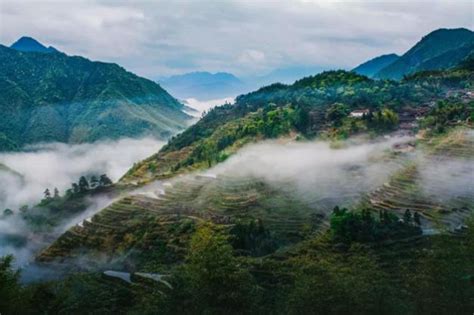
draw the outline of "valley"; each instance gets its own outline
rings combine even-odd
[[[402,54],[389,53],[369,60],[350,70],[320,71],[287,83],[274,82],[249,92],[237,77],[227,72],[196,71],[161,79],[159,84],[128,71],[115,63],[94,61],[62,52],[64,46],[46,46],[30,37],[22,37],[9,47],[0,45],[0,110],[0,266],[0,314],[428,314],[471,314],[474,306],[474,33],[467,28],[432,30]],[[283,58],[248,50],[240,62]],[[163,64],[145,69],[150,73],[180,62],[161,56]],[[172,44],[159,42],[161,48]],[[289,69],[299,68],[295,61]]]

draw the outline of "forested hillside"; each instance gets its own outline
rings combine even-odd
[[[418,71],[429,70],[437,70],[448,69],[456,65],[472,53],[474,52],[474,32],[463,28],[458,29],[440,29],[432,32],[424,37],[414,46],[398,59],[392,63],[383,68],[375,74],[375,77],[385,79],[402,79],[403,76],[412,74]]]
[[[419,84],[414,78],[399,82],[370,79],[352,72],[338,71],[330,71],[296,81],[293,85],[274,84],[245,95],[237,97],[235,105],[226,105],[215,108],[205,115],[200,121],[172,139],[159,153],[136,165],[123,177],[122,182],[127,183],[146,182],[154,178],[170,177],[178,172],[208,167],[225,159],[246,143],[268,138],[275,138],[296,132],[301,137],[310,139],[316,136],[344,139],[353,134],[364,132],[382,133],[392,130],[398,125],[398,118],[396,113],[411,112],[412,119],[417,107],[426,106],[440,97],[444,97],[447,88],[465,88],[472,85],[472,72],[463,68],[449,72],[442,72],[422,81],[430,84]],[[358,109],[370,110],[371,115],[362,120],[349,117],[349,113]],[[424,76],[431,75],[425,72]]]
[[[135,137],[148,134],[165,139],[185,127],[189,118],[182,110],[183,106],[156,83],[128,72],[118,65],[91,61],[81,57],[73,57],[57,52],[48,53],[32,52],[22,52],[0,45],[0,65],[2,69],[0,76],[0,108],[2,112],[0,119],[0,150],[10,150],[38,142],[56,141],[69,143],[90,142],[102,139],[115,139],[121,137]]]
[[[14,272],[10,256],[0,260],[0,274],[9,284],[3,295],[11,303],[0,306],[7,313],[109,312],[151,314],[206,314],[311,313],[314,309],[323,314],[431,314],[436,312],[462,314],[472,309],[473,198],[472,189],[466,182],[472,169],[473,143],[472,123],[474,103],[472,99],[473,74],[470,60],[451,71],[419,73],[401,82],[377,81],[350,72],[333,71],[302,79],[289,86],[276,84],[238,98],[236,104],[214,108],[199,122],[171,140],[159,153],[133,168],[122,181],[122,191],[135,182],[143,186],[71,228],[36,256],[36,265],[65,275],[61,279],[23,287],[18,284],[20,273]],[[42,217],[47,208],[56,219],[65,211],[56,206],[80,201],[82,196],[92,196],[97,188],[91,189],[82,178],[77,186],[80,192],[42,200]],[[243,144],[277,138],[270,144],[276,151],[256,151],[244,158]],[[286,159],[282,168],[279,156],[302,147],[316,145],[318,152]],[[242,162],[231,167],[218,168],[228,157],[238,151]],[[398,138],[379,148],[394,132],[416,133],[418,137]],[[150,182],[195,170],[201,171],[217,165],[212,172],[191,173],[164,181]],[[263,155],[271,156],[270,168],[258,170]],[[356,109],[368,109],[363,116],[354,117],[349,114]],[[368,146],[374,146],[361,161],[356,158]],[[28,208],[20,215],[33,219]],[[328,164],[312,163],[326,157]],[[315,144],[314,139],[326,141],[327,145]],[[306,166],[292,173],[293,165]],[[289,173],[289,177],[279,179],[275,175]],[[303,185],[303,180],[313,176],[314,180]],[[107,190],[116,190],[121,187],[107,185]],[[356,140],[350,136],[366,135]]]

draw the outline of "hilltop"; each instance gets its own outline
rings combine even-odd
[[[438,70],[447,69],[455,66],[474,51],[474,32],[464,28],[456,29],[439,29],[432,32],[425,36],[414,46],[392,63],[383,68],[375,74],[375,77],[385,79],[400,79],[405,75],[413,74],[418,71],[429,70]]]
[[[27,52],[32,52],[49,53],[58,52],[55,48],[51,46],[47,47],[42,44],[33,38],[24,36],[19,39],[9,47],[18,51]]]

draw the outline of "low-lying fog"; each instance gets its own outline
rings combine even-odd
[[[439,160],[425,155],[418,150],[395,154],[392,146],[414,140],[408,137],[396,137],[373,142],[361,141],[345,142],[335,149],[327,142],[294,142],[269,141],[248,145],[224,162],[204,172],[225,181],[226,177],[245,179],[251,177],[261,180],[280,189],[284,189],[314,208],[330,211],[335,205],[349,206],[366,194],[383,185],[397,171],[414,162],[419,166],[418,180],[428,193],[442,195],[448,199],[460,196],[472,197],[473,164],[471,160],[453,159]],[[0,162],[22,174],[21,177],[0,171],[0,180],[5,184],[0,187],[0,191],[3,195],[0,206],[15,208],[25,203],[34,203],[40,199],[45,188],[58,187],[61,192],[81,175],[107,173],[115,182],[135,162],[144,158],[157,151],[164,143],[148,138],[139,140],[124,139],[119,141],[80,145],[49,144],[34,147],[31,152],[0,154]],[[62,230],[80,222],[108,204],[113,200],[97,199],[94,206],[61,228]],[[158,181],[135,191],[158,195],[169,187]],[[33,250],[24,249],[16,252],[25,262]],[[206,191],[216,187],[212,185],[201,191],[200,199],[205,200]],[[185,181],[197,174],[175,178],[171,181]],[[5,245],[3,251],[0,243],[0,255],[5,252]]]
[[[410,138],[391,138],[393,139],[372,143],[346,143],[340,148],[332,148],[328,142],[295,142],[287,143],[269,142],[248,146],[222,164],[214,168],[210,173],[231,175],[235,177],[254,177],[295,194],[295,196],[315,206],[332,207],[346,201],[353,200],[383,184],[393,172],[401,167],[400,157],[390,155],[389,149],[396,143],[405,142]],[[405,155],[403,159],[409,158]]]
[[[6,208],[16,210],[23,205],[32,205],[42,199],[44,190],[48,188],[52,191],[56,186],[61,194],[83,175],[94,175],[107,174],[114,181],[118,180],[133,164],[157,152],[163,146],[164,142],[151,138],[141,139],[123,139],[115,141],[104,141],[91,144],[85,144],[71,145],[59,143],[51,143],[32,146],[28,148],[28,152],[8,153],[0,153],[0,164],[4,164],[14,172],[0,170],[0,211]]]
[[[61,194],[82,176],[106,174],[115,182],[135,163],[155,153],[163,146],[164,142],[151,138],[144,138],[140,139],[122,139],[114,141],[103,141],[91,144],[85,144],[71,145],[59,143],[50,143],[32,146],[23,152],[0,154],[0,163],[11,169],[0,168],[0,256],[14,254],[17,266],[23,266],[28,263],[35,252],[45,245],[42,237],[30,237],[30,230],[19,216],[13,216],[1,219],[2,214],[4,209],[9,208],[16,212],[20,206],[27,205],[31,206],[36,204],[42,199],[45,188],[52,190],[57,187]],[[96,212],[111,203],[114,200],[106,196],[98,196],[90,200],[90,205],[87,210],[54,230],[50,235],[59,235],[72,226],[91,216]],[[4,236],[28,237],[28,241],[23,246],[13,245]]]
[[[211,109],[217,106],[223,105],[227,103],[233,104],[235,100],[234,97],[225,97],[227,98],[209,100],[203,101],[193,98],[189,98],[184,101],[185,104],[190,107],[196,110],[198,112],[191,113],[187,113],[189,114],[196,117],[200,117],[202,113]]]

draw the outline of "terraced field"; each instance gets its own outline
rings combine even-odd
[[[421,142],[419,146],[423,156],[412,161],[400,171],[394,174],[389,182],[369,194],[363,204],[376,210],[388,209],[400,215],[407,209],[418,212],[422,217],[425,228],[433,227],[439,230],[447,230],[452,231],[461,225],[465,219],[473,213],[474,209],[474,135],[472,130],[455,130],[449,135],[434,143]]]
[[[451,141],[451,146],[442,141],[433,144],[421,141],[414,152],[402,153],[390,150],[377,157],[370,165],[381,162],[384,169],[391,174],[384,177],[370,168],[366,169],[359,165],[344,165],[342,169],[346,177],[327,182],[321,175],[307,187],[302,187],[290,179],[273,183],[261,178],[222,172],[216,174],[183,175],[166,182],[158,182],[142,189],[116,202],[95,215],[72,228],[38,256],[38,262],[66,262],[71,259],[81,257],[81,265],[85,261],[93,267],[108,266],[118,266],[133,270],[139,267],[141,271],[146,270],[148,257],[153,254],[153,260],[165,265],[175,263],[183,259],[190,236],[197,222],[211,221],[225,228],[230,227],[241,219],[259,219],[281,246],[302,240],[309,233],[314,233],[328,225],[328,215],[335,205],[354,207],[362,204],[375,210],[388,209],[400,216],[408,209],[419,212],[422,216],[424,229],[455,229],[473,211],[474,195],[472,179],[473,169],[473,132],[465,130],[456,134],[457,141]],[[455,186],[465,187],[452,192],[448,189]],[[380,177],[375,181],[374,173]]]
[[[75,226],[60,237],[57,241],[38,256],[38,260],[42,262],[60,261],[64,262],[80,256],[83,261],[88,260],[95,265],[117,263],[113,258],[121,257],[122,262],[135,252],[156,251],[164,255],[158,259],[164,263],[173,262],[182,258],[190,233],[196,222],[209,220],[223,226],[229,226],[240,218],[265,218],[264,223],[285,241],[298,237],[298,232],[307,221],[310,210],[287,196],[278,197],[280,192],[274,191],[265,184],[250,180],[244,181],[227,178],[215,178],[207,176],[187,176],[166,185],[153,192],[135,194],[121,199],[91,218],[86,220]],[[90,258],[83,258],[84,253]]]

